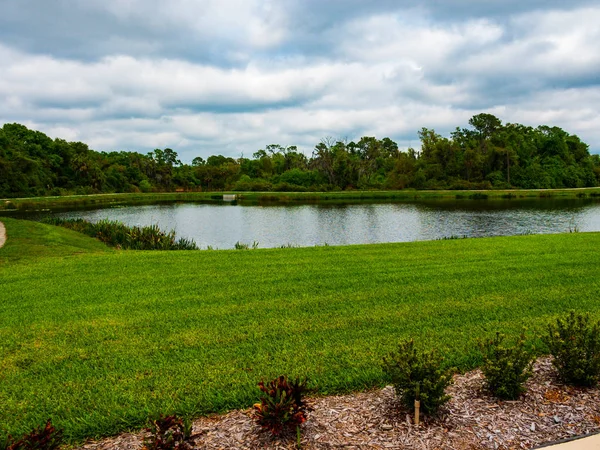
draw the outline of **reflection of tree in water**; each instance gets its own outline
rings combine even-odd
[[[512,209],[501,211],[479,211],[469,212],[462,210],[447,212],[443,213],[439,211],[429,211],[425,213],[425,228],[431,238],[450,237],[470,237],[501,236],[566,232],[576,227],[580,228],[581,215],[571,210],[547,210]]]
[[[496,211],[519,210],[530,210],[535,211],[546,210],[550,211],[555,210],[571,210],[575,212],[580,210],[588,206],[600,205],[600,199],[591,198],[571,199],[550,198],[546,199],[509,199],[477,200],[462,199],[450,200],[421,200],[413,204],[420,209],[440,211]]]

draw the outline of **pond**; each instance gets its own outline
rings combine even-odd
[[[231,249],[238,242],[252,245],[255,241],[260,248],[287,246],[337,245],[411,241],[455,238],[548,233],[562,233],[572,231],[600,231],[600,201],[588,199],[566,200],[541,199],[528,201],[520,200],[477,200],[433,201],[413,203],[359,204],[320,204],[284,206],[245,206],[229,204],[220,205],[187,203],[138,206],[56,213],[60,217],[81,217],[91,221],[106,219],[117,220],[130,225],[144,225],[157,224],[164,230],[175,230],[177,236],[193,239],[201,248]]]

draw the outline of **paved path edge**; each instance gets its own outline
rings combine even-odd
[[[555,442],[542,445],[533,449],[535,450],[540,449],[547,450],[558,449],[556,450],[578,449],[585,450],[589,449],[591,450],[600,448],[600,432],[589,434],[588,435],[576,436]]]
[[[4,225],[1,221],[0,224],[0,248],[2,248],[6,241],[6,230]]]

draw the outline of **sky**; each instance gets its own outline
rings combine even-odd
[[[558,126],[588,142],[592,154],[600,151],[600,0],[487,0],[84,0],[0,0],[0,123],[21,123],[51,136],[86,143],[95,150],[148,152],[156,148],[173,148],[184,162],[214,154],[245,158],[269,144],[295,145],[308,156],[323,138],[357,140],[362,136],[391,137],[402,149],[419,146],[418,131],[424,126],[446,136],[457,127],[467,127],[470,116],[483,112],[494,114],[504,122]]]

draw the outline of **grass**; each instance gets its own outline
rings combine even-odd
[[[109,248],[99,241],[90,238],[80,233],[49,225],[44,225],[31,221],[18,221],[7,218],[1,218],[6,227],[8,239],[6,245],[0,249],[0,274],[5,266],[23,259],[29,262],[50,258],[58,258],[88,253],[99,253],[112,252]]]
[[[573,308],[600,318],[599,232],[336,247],[183,252],[138,252],[109,250],[94,240],[61,228],[4,218],[9,241],[0,251],[0,431],[18,435],[51,418],[71,442],[142,427],[149,415],[178,413],[189,417],[251,405],[258,397],[256,382],[282,374],[308,376],[321,395],[358,390],[386,383],[380,362],[401,338],[414,337],[419,345],[438,348],[446,357],[446,363],[466,370],[480,363],[476,340],[497,331],[516,335],[524,325],[540,333],[551,319]]]
[[[463,191],[451,190],[424,190],[420,191],[409,189],[397,191],[349,191],[315,192],[205,192],[136,193],[81,195],[76,195],[57,197],[47,197],[0,199],[0,212],[14,210],[25,211],[48,210],[60,210],[78,208],[154,204],[164,202],[189,202],[222,203],[224,194],[236,194],[238,203],[247,204],[282,203],[280,204],[299,203],[373,202],[403,202],[427,200],[490,200],[556,198],[600,198],[600,188],[584,188],[582,189],[565,189],[525,190],[521,189],[507,190],[467,190]]]

